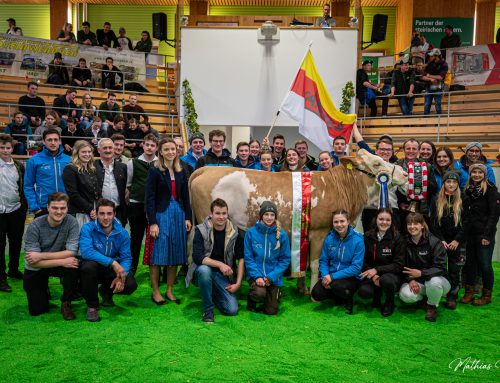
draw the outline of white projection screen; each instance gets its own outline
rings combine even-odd
[[[354,82],[357,66],[357,30],[345,28],[333,29],[322,29],[286,28],[280,29],[280,41],[273,44],[257,42],[257,28],[189,28],[182,28],[182,44],[181,81],[187,78],[190,83],[198,117],[198,123],[202,125],[249,126],[269,126],[275,115],[299,68],[308,46],[312,42],[311,50],[319,72],[336,106],[340,107],[342,89],[348,80]],[[281,114],[276,125],[285,126],[297,126],[296,122]]]

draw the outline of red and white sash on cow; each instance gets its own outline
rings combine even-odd
[[[410,203],[409,211],[416,211],[416,203],[423,201],[427,197],[428,177],[428,170],[426,162],[409,162],[407,166],[408,166],[408,199]]]
[[[292,200],[292,216],[291,239],[291,273],[292,277],[302,277],[306,275],[307,261],[309,253],[309,235],[310,223],[311,201],[311,172],[292,172],[292,189],[293,193]]]

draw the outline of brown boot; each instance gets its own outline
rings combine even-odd
[[[444,307],[445,307],[451,310],[455,310],[456,309],[457,301],[457,296],[458,295],[449,293],[447,296],[447,299],[445,303],[444,302]]]
[[[461,303],[468,304],[474,301],[475,295],[474,286],[472,285],[466,285],[465,288],[465,293],[464,297],[460,300]]]
[[[297,288],[300,294],[305,295],[309,295],[309,291],[307,288],[306,281],[306,277],[299,277],[297,280]]]
[[[492,291],[487,289],[482,288],[482,296],[478,299],[474,299],[473,303],[472,304],[476,306],[480,306],[488,304],[492,303],[491,302],[491,297]]]
[[[61,312],[64,319],[65,320],[67,321],[76,319],[76,317],[72,310],[70,302],[62,302],[61,307]]]
[[[437,313],[437,308],[436,306],[427,304],[426,309],[425,321],[426,320],[431,322],[435,322],[437,318],[438,314]]]

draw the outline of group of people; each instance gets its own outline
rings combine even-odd
[[[187,269],[186,284],[193,282],[199,286],[203,304],[203,321],[213,322],[215,305],[225,315],[235,315],[238,310],[236,294],[245,277],[250,285],[247,309],[272,315],[278,312],[283,278],[290,263],[290,240],[278,221],[278,209],[272,201],[261,203],[258,222],[245,233],[229,220],[230,211],[225,201],[217,199],[212,202],[210,215],[194,226],[191,210],[188,181],[193,170],[205,166],[229,166],[273,172],[333,171],[346,153],[346,140],[342,136],[334,139],[331,152],[321,152],[318,163],[308,152],[307,142],[301,140],[287,150],[284,136],[277,134],[272,140],[240,142],[235,159],[225,147],[226,133],[217,129],[209,133],[209,149],[205,150],[205,136],[196,132],[190,137],[188,153],[181,156],[182,140],[146,135],[141,142],[142,153],[128,161],[116,156],[117,148],[122,151],[126,141],[105,137],[96,139],[99,158],[95,160],[93,142],[78,139],[71,148],[71,157],[65,154],[60,131],[51,127],[42,132],[43,150],[28,160],[26,166],[12,158],[13,140],[9,135],[0,135],[0,209],[0,253],[0,291],[11,291],[6,278],[23,278],[30,314],[37,315],[47,311],[50,297],[47,281],[52,274],[63,276],[62,315],[66,320],[75,319],[70,303],[81,294],[87,303],[87,320],[99,321],[99,292],[103,306],[113,305],[113,293],[131,294],[137,287],[134,277],[139,264],[142,244],[145,236],[143,264],[149,267],[152,291],[151,298],[155,304],[182,303],[173,290],[178,267],[187,263],[187,235],[193,229],[192,262]],[[480,306],[490,303],[494,277],[492,259],[499,205],[494,176],[478,142],[469,143],[460,162],[447,147],[435,149],[433,142],[410,139],[403,144],[403,159],[394,158],[393,142],[389,136],[381,137],[374,150],[368,146],[355,126],[353,137],[360,147],[378,155],[384,161],[397,163],[409,174],[408,186],[388,185],[388,208],[379,209],[380,185],[369,187],[367,204],[362,216],[364,236],[354,230],[349,213],[341,209],[332,213],[332,230],[325,239],[319,263],[320,281],[310,289],[314,302],[332,298],[352,313],[354,293],[369,299],[386,316],[393,314],[395,293],[405,302],[425,305],[427,320],[435,321],[440,298],[446,296],[446,308],[455,309],[461,282],[461,268],[466,265],[465,295],[460,301]],[[28,209],[35,217],[25,233],[25,273],[18,269],[24,223]],[[476,298],[474,287],[478,275],[482,278],[482,295]],[[160,287],[162,267],[166,272],[166,293],[162,294]],[[8,274],[5,263],[5,237],[10,244]],[[130,223],[130,235],[123,227]]]
[[[127,103],[121,109],[115,93],[108,93],[107,100],[102,102],[98,107],[94,105],[91,93],[87,92],[83,94],[80,105],[76,105],[77,93],[76,88],[68,88],[64,95],[58,96],[53,101],[52,110],[46,112],[45,100],[37,95],[39,85],[35,82],[28,82],[27,87],[27,94],[20,97],[18,101],[19,110],[14,112],[14,119],[5,128],[4,133],[12,136],[14,140],[14,155],[26,155],[28,150],[38,151],[42,149],[42,133],[49,128],[57,129],[61,134],[63,146],[66,154],[71,154],[73,146],[77,140],[86,139],[93,144],[95,154],[97,154],[97,142],[100,138],[113,136],[123,143],[116,155],[126,162],[129,158],[139,156],[142,152],[141,144],[144,137],[150,133],[159,137],[159,133],[150,125],[148,116],[143,107],[138,104],[138,98],[137,94],[131,94]]]

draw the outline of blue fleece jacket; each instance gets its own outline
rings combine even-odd
[[[336,231],[332,230],[327,236],[324,241],[321,255],[319,261],[319,272],[321,278],[329,274],[333,280],[338,279],[343,279],[353,277],[359,278],[363,263],[365,248],[363,235],[357,232],[349,225],[349,230],[347,235],[342,241]]]
[[[193,148],[190,148],[187,153],[186,155],[180,157],[180,159],[189,164],[194,170],[196,167],[197,158],[194,155],[192,149]],[[203,156],[207,154],[207,150],[203,148],[203,152],[202,156]]]
[[[460,163],[459,161],[455,160],[454,163],[454,168],[452,169],[459,171],[460,173],[459,181],[459,185],[461,190],[464,190],[465,187],[469,177],[467,172]],[[441,188],[443,184],[442,178],[440,174],[436,170],[434,166],[433,165],[433,170],[434,174],[437,184],[437,190],[439,191]]]
[[[245,235],[244,248],[244,256],[247,280],[261,278],[268,278],[272,284],[279,287],[283,285],[282,277],[284,273],[291,261],[290,246],[289,239],[286,233],[283,229],[279,229],[280,233],[280,246],[276,248],[277,243],[276,234],[276,226],[269,227],[257,220],[256,225],[249,229]]]
[[[65,154],[62,146],[60,146],[57,155],[53,156],[51,152],[46,147],[39,153],[29,159],[27,163],[24,179],[24,191],[30,210],[34,212],[47,206],[47,200],[49,195],[55,192],[61,192],[66,193],[62,178],[62,174],[65,167],[71,160],[71,157]]]
[[[270,172],[279,172],[281,166],[273,164],[272,163]],[[253,169],[258,170],[264,171],[260,162],[256,163]]]
[[[130,249],[130,238],[128,233],[116,218],[113,220],[113,231],[108,235],[105,234],[97,220],[89,222],[82,227],[80,235],[80,250],[82,259],[96,262],[108,268],[113,261],[117,261],[124,269],[128,275],[132,260]]]

